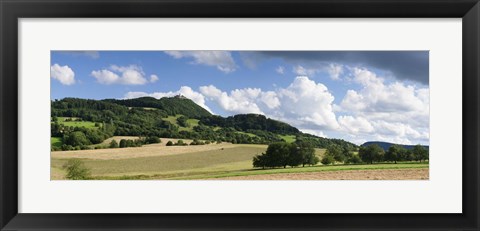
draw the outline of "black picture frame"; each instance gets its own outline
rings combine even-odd
[[[0,32],[0,112],[0,230],[209,230],[473,230],[479,230],[479,174],[479,112],[480,20],[480,5],[478,0],[299,0],[127,0],[112,1],[104,0],[97,1],[90,0],[0,0],[0,13],[1,17]],[[207,17],[222,18],[226,17],[255,18],[331,17],[336,18],[366,17],[371,18],[462,18],[463,60],[462,92],[463,102],[462,121],[463,192],[462,199],[463,212],[459,214],[30,214],[18,213],[18,115],[18,18],[70,18],[86,18]]]

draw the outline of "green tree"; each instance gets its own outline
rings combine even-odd
[[[294,167],[303,164],[304,154],[305,154],[303,150],[298,146],[294,143],[290,144],[289,145],[289,151],[287,163],[289,166]]]
[[[260,168],[265,169],[266,165],[267,166],[266,162],[266,158],[265,153],[260,154],[262,155],[255,155],[253,158],[253,167],[257,167]]]
[[[319,158],[316,156],[314,147],[312,143],[301,139],[295,141],[296,146],[298,146],[298,152],[302,159],[301,163],[303,167],[306,165],[315,165],[319,162]]]
[[[279,143],[274,143],[270,144],[267,148],[266,154],[268,162],[267,165],[271,165],[268,167],[279,167],[281,166],[285,168],[288,164],[288,161],[290,153],[290,146],[288,143],[282,142],[277,142]]]
[[[149,136],[147,137],[146,137],[144,142],[147,144],[161,143],[160,137],[159,139],[157,136]]]
[[[361,158],[357,155],[352,155],[351,157],[347,158],[345,163],[350,164],[358,164],[362,162]]]
[[[119,145],[120,149],[121,148],[129,147],[127,145],[127,140],[123,139],[121,139]]]
[[[374,162],[379,162],[383,161],[384,151],[379,145],[375,144],[371,145],[369,145],[365,147],[361,146],[359,150],[359,156],[362,160],[364,162],[372,164]]]
[[[68,145],[74,146],[90,145],[91,143],[83,132],[79,131],[75,131],[71,133],[64,138],[64,143]]]
[[[334,162],[343,162],[345,161],[345,157],[343,153],[341,148],[337,145],[330,145],[327,149],[324,155],[327,156],[329,156],[333,158]]]
[[[84,164],[81,160],[77,159],[70,159],[63,165],[63,169],[67,170],[66,178],[72,180],[85,180],[90,179],[90,171]]]
[[[183,116],[181,116],[177,118],[177,124],[182,127],[189,127],[189,125],[187,121],[187,117]]]
[[[174,145],[172,141],[168,141],[166,144],[166,146],[173,146]]]
[[[401,160],[401,157],[405,154],[403,154],[406,150],[402,146],[398,145],[391,145],[388,150],[385,154],[385,161],[391,161],[395,163],[396,165],[397,161]]]
[[[119,145],[116,140],[113,139],[110,143],[109,147],[112,148],[118,148],[119,146]]]
[[[428,150],[421,145],[417,144],[419,145],[415,145],[412,150],[413,160],[422,162],[421,161],[429,159],[429,155]]]
[[[325,165],[333,164],[335,160],[334,160],[333,156],[329,155],[324,155],[321,161],[322,164]]]

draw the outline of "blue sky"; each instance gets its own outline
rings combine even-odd
[[[182,94],[213,113],[224,116],[242,113],[256,113],[287,122],[305,132],[333,138],[340,138],[360,144],[366,141],[377,140],[408,144],[428,144],[429,136],[429,94],[428,51],[228,51],[51,51],[51,99],[70,97],[95,99],[116,98],[134,98],[144,96],[151,96],[157,98]]]

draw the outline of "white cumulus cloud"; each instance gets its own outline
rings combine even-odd
[[[109,85],[112,84],[135,85],[142,85],[147,83],[148,81],[141,67],[136,65],[122,66],[113,65],[108,68],[110,69],[95,70],[91,72],[91,76],[95,78],[98,83]]]
[[[154,74],[153,74],[151,75],[150,76],[150,82],[153,83],[159,80],[158,76]]]
[[[383,78],[364,68],[352,68],[353,79],[352,80],[360,86],[360,90],[348,90],[346,93],[339,106],[339,111],[350,114],[346,116],[340,116],[338,120],[342,130],[353,136],[361,134],[372,139],[407,144],[428,143],[429,135],[429,89],[403,83],[399,82],[387,83]]]
[[[165,51],[165,53],[177,59],[184,58],[193,58],[193,64],[199,64],[216,67],[219,70],[225,73],[230,73],[235,71],[237,67],[235,62],[230,52],[226,51]]]
[[[59,64],[55,64],[51,66],[51,78],[58,80],[61,84],[66,85],[71,85],[75,83],[75,74],[73,70],[67,65],[63,66],[60,66]]]
[[[336,120],[332,105],[334,98],[326,86],[320,83],[316,83],[305,76],[298,76],[288,87],[278,89],[275,91],[263,91],[258,88],[249,88],[237,89],[227,92],[221,90],[212,85],[199,87],[199,91],[206,97],[208,101],[212,101],[225,111],[231,114],[246,113],[253,113],[262,114],[272,118],[281,120],[286,122],[301,129],[337,129],[339,125]]]
[[[282,66],[278,66],[275,70],[276,72],[283,75],[285,71],[285,68]]]

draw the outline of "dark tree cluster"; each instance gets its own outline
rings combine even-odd
[[[232,116],[225,118],[218,116],[214,116],[204,117],[200,119],[200,122],[205,125],[212,126],[226,127],[233,128],[239,131],[258,130],[271,132],[279,134],[297,134],[301,132],[298,129],[289,125],[285,123],[268,118],[262,115],[254,114],[242,114],[238,115]]]
[[[372,144],[374,145],[361,146],[359,150],[359,155],[363,162],[371,164],[375,162],[392,162],[397,163],[397,161],[425,161],[429,159],[429,151],[424,147],[420,145],[416,145],[411,149],[407,149],[399,145],[393,145],[385,152],[378,144]]]
[[[169,115],[174,116],[178,114],[188,115],[192,118],[198,118],[211,116],[211,113],[205,109],[199,106],[189,99],[184,97],[178,96],[176,97],[166,97],[157,99],[150,97],[144,97],[132,99],[119,100],[113,99],[107,99],[102,101],[130,107],[151,108],[155,108],[165,112]]]
[[[51,124],[51,137],[61,137],[63,142],[63,143],[60,147],[52,146],[52,151],[67,150],[78,150],[91,149],[88,145],[94,144],[98,144],[102,142],[106,139],[113,136],[115,129],[113,125],[107,124],[103,124],[102,126],[95,128],[74,127],[70,126],[65,126],[56,121]]]
[[[166,144],[166,146],[185,146],[189,145],[182,140],[177,140],[177,142],[175,143],[171,142],[173,141],[168,141]]]
[[[135,147],[141,147],[142,145],[149,144],[160,143],[161,141],[158,137],[152,136],[151,137],[139,138],[134,140],[128,139],[121,139],[118,145],[118,148]],[[115,148],[116,145],[117,147],[115,139],[114,141],[113,139],[112,142],[110,144],[110,148]]]
[[[341,139],[336,139],[332,138],[332,139],[322,137],[318,137],[313,135],[303,133],[299,135],[297,135],[297,139],[301,139],[309,142],[313,144],[315,148],[320,148],[325,149],[333,145],[340,146],[341,148],[345,148],[351,150],[357,149],[357,145]]]
[[[184,116],[181,116],[177,118],[177,124],[182,127],[189,127],[189,125],[187,121],[188,118]]]
[[[315,154],[315,150],[311,144],[304,142],[287,143],[285,142],[277,142],[269,145],[266,152],[260,155],[256,155],[253,159],[253,167],[258,168],[270,168],[281,167],[285,168],[288,166],[294,167],[298,166],[313,165],[317,164],[319,160]]]
[[[355,149],[347,147],[348,146],[330,145],[332,146],[328,147],[321,161],[322,164],[327,165],[336,163],[340,163],[355,164],[362,162],[362,161],[359,156],[354,154]]]

